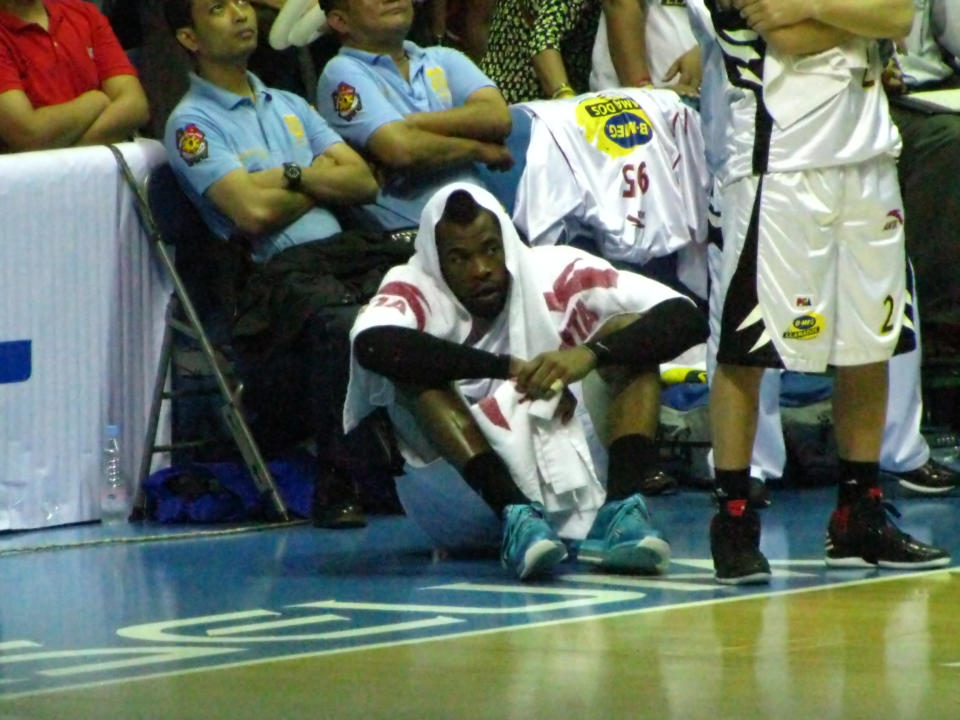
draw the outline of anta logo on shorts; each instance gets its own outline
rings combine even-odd
[[[899,209],[895,209],[888,212],[886,216],[887,220],[883,226],[884,231],[891,231],[904,224],[903,216]]]
[[[332,96],[334,108],[340,118],[350,122],[362,109],[362,102],[360,97],[355,88],[344,82],[340,82]]]
[[[577,124],[584,130],[586,140],[603,153],[612,157],[623,157],[629,155],[638,146],[649,143],[653,137],[653,126],[645,112],[636,101],[629,97],[618,95],[604,95],[585,99],[579,102],[576,109]]]
[[[819,336],[823,330],[824,326],[824,319],[820,314],[814,313],[809,313],[795,318],[792,322],[792,327],[783,333],[783,338],[790,340],[808,340]]]

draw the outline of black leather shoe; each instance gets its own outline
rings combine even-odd
[[[366,516],[360,504],[354,501],[347,501],[313,508],[313,525],[320,528],[335,529],[345,529],[366,527],[367,523]]]
[[[638,483],[638,488],[639,492],[646,496],[651,496],[665,494],[671,494],[677,492],[679,483],[675,477],[661,469],[650,475],[641,479]]]
[[[916,493],[928,495],[938,495],[948,493],[960,485],[960,474],[930,458],[926,463],[911,471],[895,473],[887,473],[897,478],[899,486]]]
[[[358,488],[352,480],[343,477],[334,472],[321,473],[314,485],[311,510],[312,522],[315,527],[331,529],[344,529],[365,527],[368,522],[360,501]]]

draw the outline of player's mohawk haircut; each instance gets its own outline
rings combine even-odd
[[[455,191],[448,197],[441,216],[436,227],[442,224],[450,224],[460,226],[467,226],[473,223],[481,213],[489,214],[499,231],[500,221],[496,214],[480,205],[468,191],[460,189]]]

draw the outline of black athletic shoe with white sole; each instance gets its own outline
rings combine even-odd
[[[896,477],[900,486],[914,493],[926,495],[940,495],[952,492],[960,483],[960,475],[948,467],[930,458],[926,463],[911,471],[887,473]]]
[[[919,541],[897,528],[889,518],[887,513],[900,516],[894,507],[883,500],[882,490],[871,488],[866,494],[851,503],[839,506],[833,511],[827,529],[825,547],[825,561],[827,566],[835,568],[862,568],[877,567],[893,569],[924,569],[948,566],[951,561],[949,554],[941,549]]]
[[[712,520],[710,530],[710,543],[714,564],[716,582],[731,585],[767,583],[772,578],[768,561],[759,549],[760,533],[760,523],[756,511],[749,505],[747,500],[731,500],[723,499],[720,503],[720,509]]]

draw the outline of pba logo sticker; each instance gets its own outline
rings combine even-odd
[[[189,124],[185,128],[177,130],[176,135],[178,151],[182,159],[186,162],[188,166],[192,166],[204,159],[208,157],[208,145],[204,133],[194,124]]]
[[[649,143],[653,136],[653,126],[645,112],[634,99],[620,95],[603,95],[585,99],[579,102],[576,109],[576,118],[579,126],[584,129],[586,140],[602,152],[614,158],[628,156],[637,146]]]
[[[797,317],[792,321],[791,328],[783,333],[783,338],[790,340],[809,340],[817,337],[824,331],[825,321],[823,316],[817,313],[809,313]]]
[[[354,87],[344,82],[340,82],[332,96],[334,107],[339,117],[347,121],[352,120],[362,109],[362,100]]]

